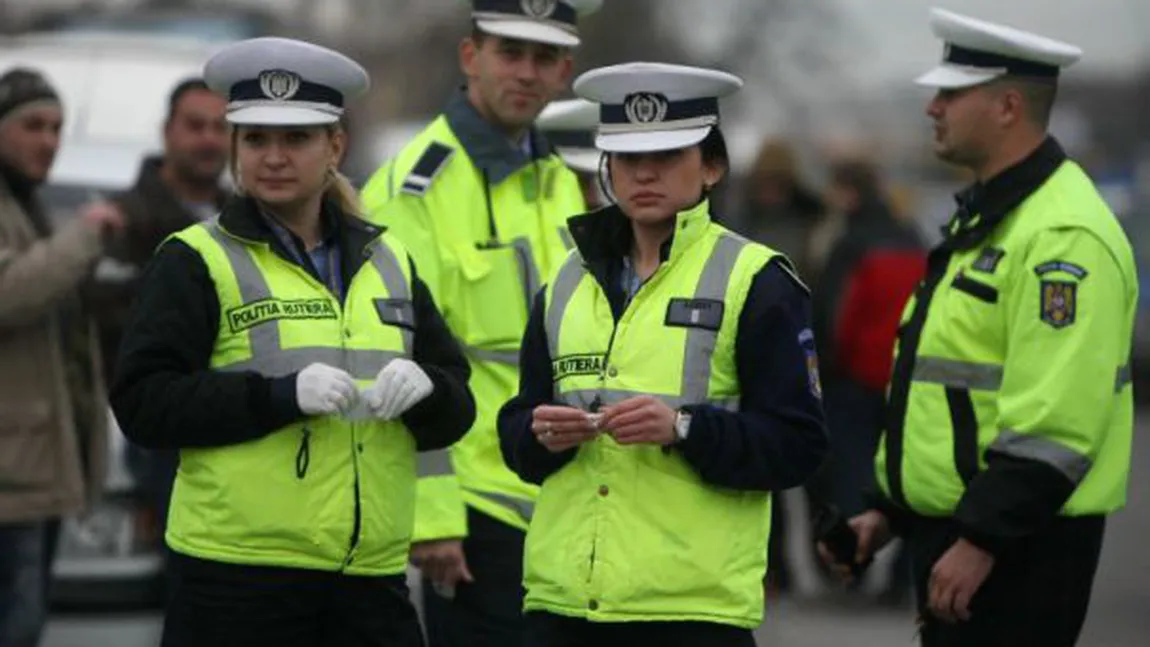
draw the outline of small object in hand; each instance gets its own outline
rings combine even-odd
[[[870,558],[863,564],[856,563],[855,558],[858,547],[858,536],[835,506],[827,504],[820,507],[817,513],[815,521],[815,532],[816,540],[825,544],[838,563],[850,568],[852,576],[858,580],[870,565]]]
[[[603,413],[588,413],[587,416],[588,421],[597,429],[600,427],[600,424],[603,417]]]

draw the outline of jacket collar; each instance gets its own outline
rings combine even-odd
[[[160,202],[179,207],[182,211],[187,211],[182,200],[178,197],[164,181],[161,175],[161,170],[165,162],[162,156],[149,156],[142,161],[135,184],[135,190],[149,202]],[[228,201],[227,193],[221,188],[217,187],[214,203],[218,208],[222,208]]]
[[[220,226],[231,235],[249,242],[268,245],[284,259],[293,262],[294,257],[283,245],[260,212],[258,203],[252,198],[236,196],[227,202],[221,212],[219,219]],[[363,259],[368,255],[367,247],[386,230],[344,212],[333,202],[325,199],[322,209],[326,237],[335,229],[344,259]]]
[[[615,262],[630,254],[633,241],[633,234],[630,222],[616,203],[595,211],[568,219],[569,229],[576,246],[584,260],[589,263]],[[678,259],[696,242],[701,239],[712,221],[709,200],[704,199],[694,206],[675,215],[675,226],[671,237],[662,245],[660,259],[664,262],[672,262]]]
[[[551,145],[534,127],[529,130],[527,136],[531,138],[532,156],[528,156],[518,147],[509,142],[507,137],[480,115],[468,98],[466,88],[460,88],[452,96],[444,112],[448,124],[474,165],[484,172],[490,184],[497,185],[520,169],[538,160],[551,156],[553,152]]]
[[[1048,135],[1041,145],[1019,163],[1003,171],[984,183],[975,183],[954,196],[958,207],[956,214],[943,229],[945,244],[954,249],[968,249],[978,245],[1004,220],[1006,216],[1043,185],[1067,159],[1067,155],[1054,137]]]

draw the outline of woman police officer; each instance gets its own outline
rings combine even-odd
[[[415,610],[407,600],[404,576],[412,527],[417,451],[446,447],[462,436],[474,420],[474,401],[467,387],[468,365],[401,245],[361,219],[354,190],[335,169],[347,143],[338,123],[346,99],[365,91],[369,78],[360,66],[341,54],[300,41],[264,37],[228,46],[205,64],[206,83],[229,98],[228,120],[233,126],[232,172],[240,194],[217,218],[180,232],[162,246],[152,264],[124,342],[112,396],[114,410],[128,438],[144,446],[181,449],[166,540],[173,553],[173,589],[165,624],[163,645],[421,645]]]
[[[577,95],[601,103],[597,147],[605,153],[605,183],[616,204],[568,221],[577,248],[537,298],[523,344],[520,393],[502,409],[499,428],[505,460],[523,479],[543,485],[527,539],[524,575],[530,646],[634,644],[735,646],[755,644],[750,630],[762,620],[771,490],[800,485],[818,466],[827,448],[808,313],[808,294],[780,254],[735,235],[712,220],[707,194],[726,173],[728,160],[719,124],[718,98],[741,87],[740,79],[718,71],[659,64],[633,63],[589,71],[574,83]]]

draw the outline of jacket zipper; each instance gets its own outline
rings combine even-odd
[[[353,527],[349,542],[349,548],[341,570],[346,569],[354,560],[354,554],[359,542],[362,526],[362,511],[361,496],[360,473],[358,461],[358,445],[354,436],[354,422],[353,425],[353,432],[351,440],[354,476],[353,492],[354,496],[354,512]]]
[[[633,296],[626,301],[622,310],[617,318],[613,316],[613,325],[606,352],[605,352],[602,370],[600,374],[600,383],[604,387],[610,363],[610,358],[620,321],[645,287],[655,278],[662,269],[662,263],[651,276],[643,282]],[[592,581],[596,564],[596,560],[598,537],[597,531],[593,540],[589,557],[588,582]],[[602,405],[602,398],[598,394],[591,403],[591,412],[596,413]],[[606,292],[606,287],[600,283],[600,287]]]
[[[358,422],[347,421],[351,432],[349,440],[352,459],[354,480],[353,481],[353,525],[349,540],[348,551],[340,570],[344,570],[354,562],[354,554],[359,542],[362,529],[362,511],[359,457],[361,445],[358,441],[356,435]],[[341,307],[341,327],[346,323],[346,312]],[[347,352],[346,341],[346,333],[342,341],[345,354]],[[352,286],[350,283],[348,289],[349,294]]]

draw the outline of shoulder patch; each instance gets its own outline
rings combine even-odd
[[[813,332],[808,327],[799,332],[797,340],[803,351],[807,373],[809,389],[816,399],[822,399],[822,392],[817,353]]]
[[[454,149],[438,142],[432,142],[423,153],[404,180],[400,188],[401,192],[416,196],[424,196],[435,179],[455,153]]]
[[[1070,275],[1080,280],[1084,279],[1088,274],[1087,270],[1078,265],[1064,261],[1055,260],[1040,264],[1034,268],[1035,273],[1040,276],[1055,272],[1062,272]]]
[[[1040,280],[1040,320],[1056,329],[1066,328],[1075,322],[1077,311],[1077,283],[1066,281]]]

